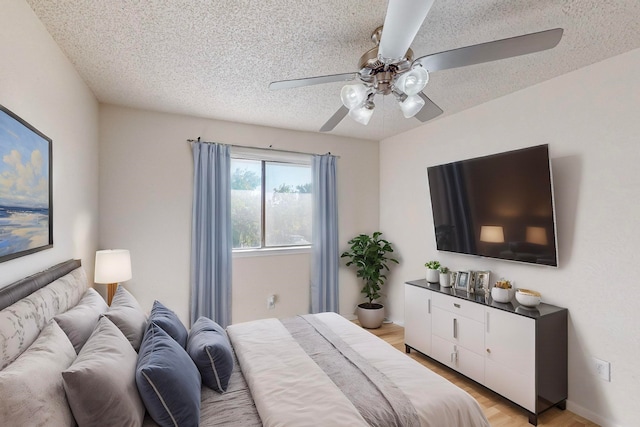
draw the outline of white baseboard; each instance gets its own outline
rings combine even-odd
[[[602,427],[622,427],[624,426],[615,423],[610,420],[606,419],[590,410],[583,407],[572,402],[567,399],[567,410],[568,410],[599,425]]]

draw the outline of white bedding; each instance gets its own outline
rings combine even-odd
[[[251,390],[258,411],[265,426],[306,425],[358,426],[367,424],[353,404],[303,350],[279,320],[267,319],[228,326],[227,331],[238,356],[239,363]],[[490,426],[477,402],[467,393],[383,341],[335,313],[323,313],[314,315],[344,341],[402,390],[417,411],[422,427],[481,427]]]

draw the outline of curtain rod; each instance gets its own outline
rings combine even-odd
[[[242,148],[255,149],[259,149],[272,151],[286,153],[294,154],[311,155],[319,155],[321,154],[303,152],[290,150],[287,150],[272,148],[272,144],[267,148],[247,146],[232,144],[225,144],[233,147]],[[212,143],[214,142],[201,141],[200,136],[196,139],[186,139],[189,144],[196,142],[208,143]],[[339,160],[340,156],[333,155]],[[331,155],[331,152],[325,153]]]

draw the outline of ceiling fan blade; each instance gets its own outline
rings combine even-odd
[[[563,29],[558,28],[549,30],[490,42],[460,48],[424,56],[415,60],[414,63],[419,63],[430,72],[466,66],[523,55],[553,48],[557,45],[562,37]]]
[[[422,122],[428,121],[438,116],[443,113],[443,110],[439,107],[423,93],[421,91],[418,95],[425,101],[425,105],[421,109],[414,117]]]
[[[434,1],[435,0],[389,0],[387,11],[384,23],[378,52],[380,57],[384,60],[396,60],[403,59],[406,55],[406,53],[425,19]]]
[[[348,114],[349,110],[346,106],[341,106],[323,126],[321,127],[320,132],[327,132],[333,130],[344,118]]]
[[[305,78],[289,80],[278,81],[270,83],[269,88],[272,90],[287,89],[320,84],[343,81],[350,81],[355,79],[358,73],[346,73],[342,74],[329,75]]]

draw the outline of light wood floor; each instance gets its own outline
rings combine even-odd
[[[503,426],[514,427],[520,426],[525,427],[530,425],[525,411],[493,392],[458,374],[452,370],[412,350],[409,356],[466,391],[478,401],[490,423],[494,427],[499,427]],[[585,426],[594,427],[599,426],[567,410],[552,408],[540,415],[537,426],[544,427],[556,426],[561,427],[581,427]],[[394,324],[384,324],[380,329],[367,330],[380,337],[404,353],[404,328]]]

